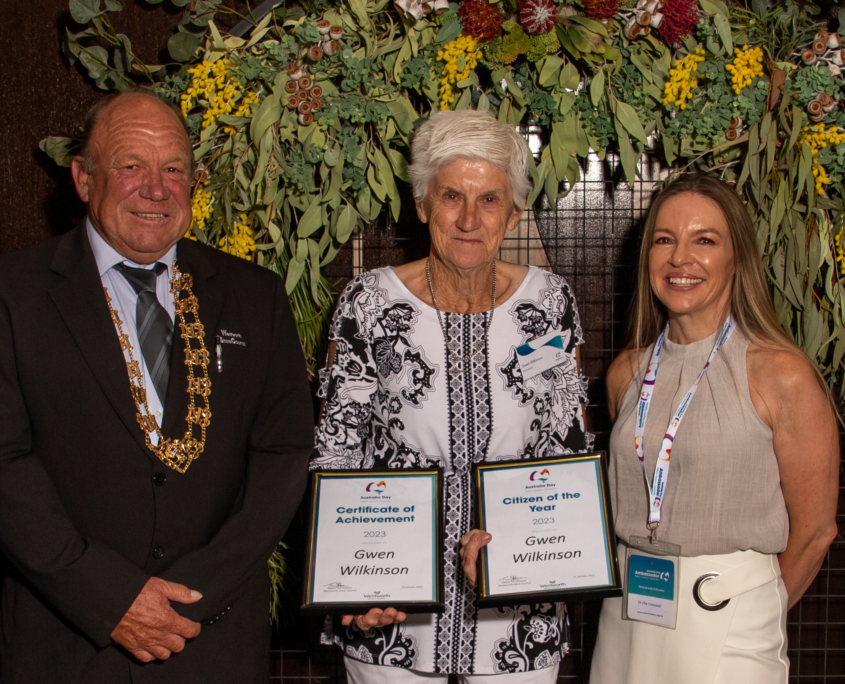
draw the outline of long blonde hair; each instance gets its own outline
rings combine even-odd
[[[649,276],[649,255],[660,208],[669,198],[686,193],[707,197],[718,205],[728,224],[734,252],[735,273],[731,289],[730,312],[745,336],[762,347],[796,353],[807,359],[814,370],[818,381],[838,415],[829,387],[815,364],[785,333],[777,318],[763,268],[752,222],[744,204],[733,188],[717,178],[701,173],[684,174],[672,181],[659,193],[652,203],[645,221],[640,248],[635,298],[629,325],[628,348],[643,349],[654,343],[668,321],[668,313],[651,288]]]

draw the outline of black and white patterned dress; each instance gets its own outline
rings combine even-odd
[[[325,401],[322,419],[316,431],[317,456],[311,468],[380,470],[441,465],[445,468],[445,613],[410,615],[404,623],[364,633],[329,620],[324,640],[341,645],[347,656],[364,662],[406,668],[429,673],[492,674],[538,670],[556,665],[568,650],[568,623],[564,604],[521,605],[500,609],[476,609],[474,589],[466,582],[457,552],[461,536],[472,528],[471,467],[474,462],[524,458],[542,458],[586,451],[592,447],[592,435],[585,432],[581,405],[586,403],[586,380],[577,370],[574,347],[584,342],[574,297],[565,279],[532,267],[513,296],[496,310],[487,343],[465,366],[465,372],[453,373],[435,310],[412,294],[388,267],[363,274],[352,280],[339,299],[329,337],[338,346],[333,366],[322,371],[320,395]],[[554,330],[562,332],[566,361],[546,372],[523,381],[515,348]],[[449,346],[459,355],[469,355],[482,339],[489,314],[444,314]]]

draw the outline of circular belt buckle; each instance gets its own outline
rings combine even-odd
[[[718,603],[709,603],[703,600],[700,594],[700,590],[701,586],[704,582],[719,576],[719,573],[711,572],[700,576],[696,581],[693,588],[693,597],[698,606],[705,610],[712,611],[717,611],[723,609],[731,601],[728,599]]]

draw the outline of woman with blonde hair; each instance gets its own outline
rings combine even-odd
[[[735,191],[719,179],[694,173],[671,182],[654,200],[645,223],[631,325],[631,344],[608,369],[608,401],[614,424],[610,448],[610,486],[625,589],[624,597],[604,600],[590,684],[769,684],[788,681],[786,614],[811,584],[837,531],[835,518],[838,492],[839,451],[836,412],[827,387],[811,360],[785,335],[778,322],[765,280],[751,219]]]

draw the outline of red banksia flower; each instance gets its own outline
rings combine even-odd
[[[598,20],[608,20],[617,14],[619,7],[619,0],[582,0],[582,4],[585,12],[590,18]]]
[[[660,11],[664,17],[657,31],[661,39],[668,45],[678,45],[684,37],[692,35],[700,19],[700,15],[697,5],[697,0],[667,0]]]
[[[503,20],[503,16],[497,7],[489,4],[484,0],[467,0],[459,7],[459,14],[465,33],[481,41],[488,41],[497,37],[500,33]]]
[[[528,34],[533,35],[537,35],[551,31],[555,27],[557,8],[552,0],[524,0],[518,4],[519,9],[520,23]]]

